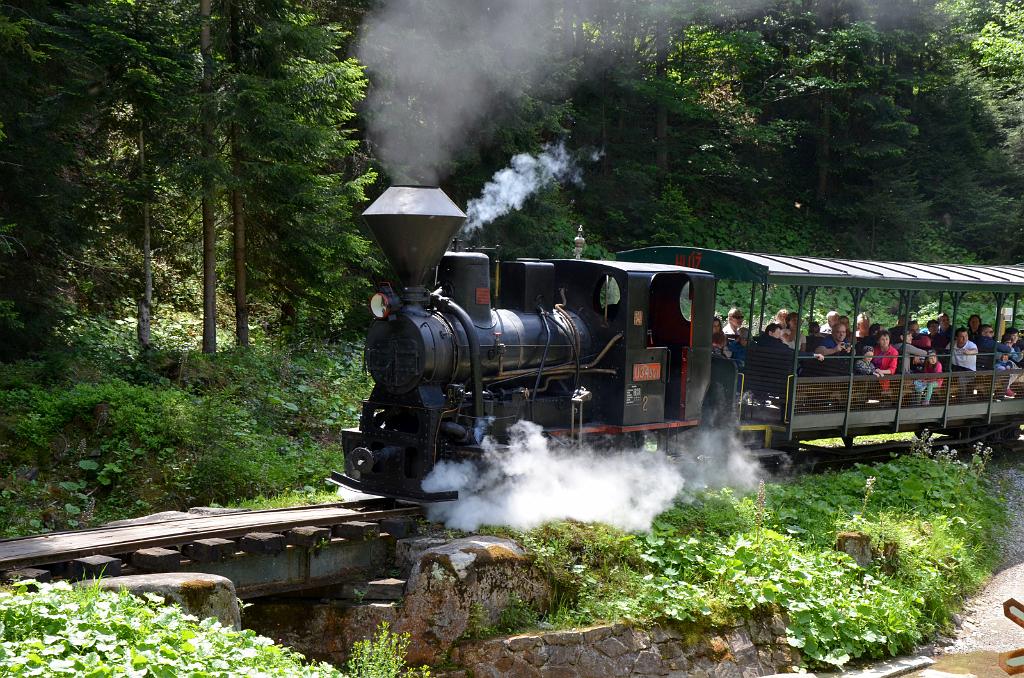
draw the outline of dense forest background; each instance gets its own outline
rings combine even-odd
[[[558,1],[549,27],[558,48],[544,55],[547,85],[514,91],[468,138],[445,171],[441,186],[462,206],[513,156],[558,141],[597,160],[582,160],[583,183],[551,186],[475,235],[477,245],[502,245],[504,255],[565,256],[578,224],[585,225],[591,255],[663,243],[817,255],[934,261],[1018,262],[1024,259],[1024,5],[1018,0],[605,0],[600,21],[580,19],[574,0]],[[140,343],[197,347],[204,310],[203,347],[250,343],[250,334],[288,341],[359,334],[366,325],[363,305],[371,279],[387,272],[357,213],[391,181],[368,138],[364,98],[376,79],[353,55],[365,17],[380,5],[372,0],[167,0],[13,0],[0,8],[0,360],[58,345],[90,319],[118,320],[137,329]]]

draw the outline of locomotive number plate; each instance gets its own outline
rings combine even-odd
[[[476,288],[475,293],[475,299],[477,304],[490,304],[490,293],[489,288]]]
[[[658,381],[661,379],[661,365],[659,361],[654,363],[642,363],[633,365],[633,382]]]

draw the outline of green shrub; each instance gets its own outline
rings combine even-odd
[[[731,624],[743,617],[782,610],[789,616],[788,637],[809,666],[841,666],[856,657],[879,657],[904,651],[938,629],[948,626],[963,597],[980,585],[997,560],[995,532],[1003,523],[1006,513],[983,478],[985,454],[978,454],[969,462],[959,462],[954,454],[940,450],[935,455],[921,454],[835,473],[805,476],[791,483],[768,484],[761,495],[739,496],[728,490],[704,493],[696,502],[675,507],[656,518],[649,534],[630,535],[605,526],[567,522],[550,524],[515,536],[536,554],[537,562],[556,583],[556,602],[548,622],[573,625],[624,618],[643,623],[657,620],[709,626]],[[880,557],[867,569],[834,549],[838,531],[855,530],[867,534]]]
[[[30,591],[29,583],[21,583],[0,591],[0,675],[22,676],[47,675],[177,678],[185,676],[227,678],[244,675],[340,678],[430,678],[428,669],[408,670],[404,658],[410,636],[391,633],[387,623],[381,625],[372,639],[355,643],[345,673],[323,663],[306,663],[302,656],[248,630],[237,632],[224,628],[214,619],[199,620],[184,613],[179,606],[164,606],[162,597],[151,593],[142,599],[124,591],[116,593],[93,587],[74,588],[65,582],[35,585],[39,591]]]
[[[370,386],[355,347],[317,347],[298,352],[263,347],[208,356],[185,353],[135,356],[138,370],[84,381],[67,371],[59,378],[44,377],[49,360],[0,366],[0,534],[7,536],[77,526],[200,504],[227,504],[321,485],[330,471],[343,467],[340,430],[355,423],[361,401]],[[97,358],[87,351],[77,357],[79,364],[105,365],[111,356]],[[92,374],[103,372],[98,367],[78,370]]]
[[[92,676],[144,676],[174,678],[185,676],[231,677],[240,675],[342,677],[339,671],[325,664],[305,664],[301,655],[274,645],[272,641],[249,631],[236,632],[223,628],[213,619],[198,621],[175,607],[164,606],[161,596],[151,595],[145,600],[125,592],[115,593],[92,588],[75,589],[64,583],[39,586],[39,592],[29,592],[25,584],[0,592],[0,674],[15,676],[47,675]]]

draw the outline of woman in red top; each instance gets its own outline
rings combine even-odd
[[[879,333],[877,340],[878,342],[873,363],[882,375],[893,375],[898,374],[899,352],[891,346],[890,333],[884,330]],[[883,379],[880,384],[883,391],[888,391],[889,387],[889,381]]]

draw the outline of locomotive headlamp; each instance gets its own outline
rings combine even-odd
[[[377,319],[383,320],[389,316],[392,308],[389,296],[383,292],[377,292],[370,297],[369,304],[369,308],[373,316]]]

